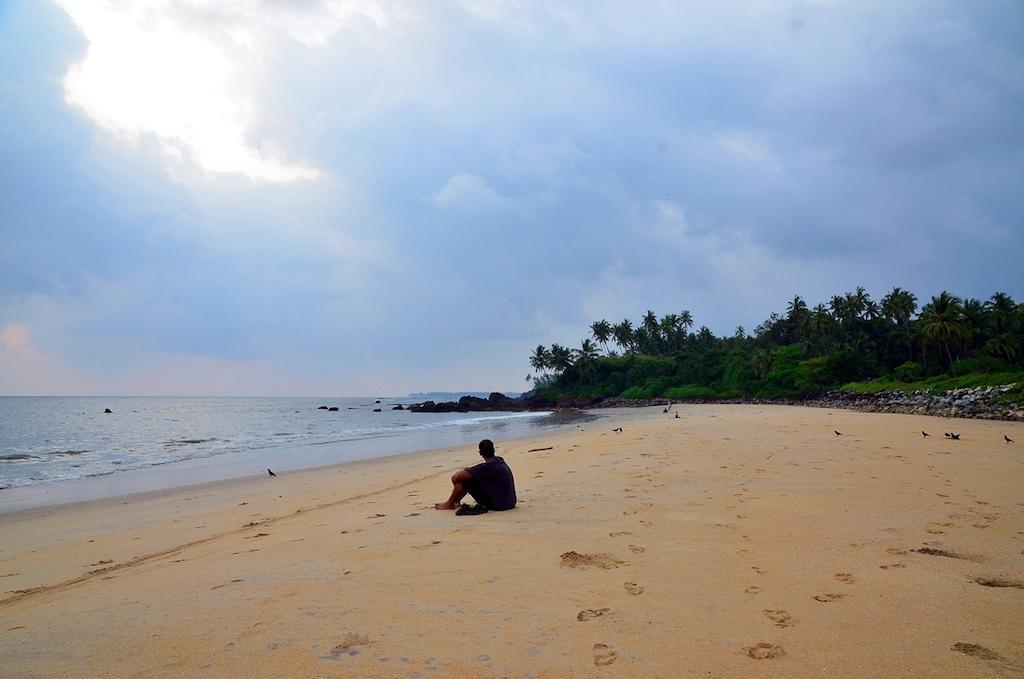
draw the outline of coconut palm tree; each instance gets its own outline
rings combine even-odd
[[[573,365],[573,355],[571,350],[556,343],[551,345],[549,352],[550,356],[550,366],[559,373],[563,372]]]
[[[632,323],[627,319],[625,319],[613,327],[613,336],[616,344],[622,348],[624,352],[629,352],[633,350],[634,346],[634,333]]]
[[[917,299],[914,294],[899,287],[894,287],[888,294],[883,297],[881,305],[881,315],[895,326],[894,336],[906,343],[909,359],[913,361],[913,335],[910,320],[917,308]]]
[[[926,341],[935,341],[937,347],[944,350],[951,370],[954,362],[949,344],[960,339],[963,334],[961,299],[944,290],[937,296],[933,296],[930,303],[924,307],[920,318],[923,337]]]
[[[1010,331],[1015,316],[1019,317],[1018,308],[1013,299],[1005,293],[1001,292],[994,293],[989,301],[985,303],[990,315],[992,326],[995,333],[999,334]]]
[[[984,333],[990,325],[988,309],[983,302],[977,299],[970,298],[963,300],[962,309],[963,340],[965,351],[968,356],[972,353],[976,339]]]
[[[659,323],[659,333],[661,337],[663,345],[663,349],[669,352],[674,351],[678,348],[679,342],[679,318],[677,314],[670,313],[663,316]]]
[[[538,345],[531,355],[529,359],[530,364],[536,373],[545,373],[550,366],[551,357],[550,353],[544,345]]]
[[[1012,333],[1006,332],[994,336],[990,338],[982,345],[981,350],[985,355],[1004,359],[1009,362],[1013,362],[1021,355],[1022,349],[1021,341]]]
[[[613,328],[611,324],[607,321],[602,319],[591,324],[591,332],[595,340],[601,345],[607,355],[608,349],[607,345],[612,336]]]
[[[679,323],[680,327],[684,333],[689,331],[693,327],[694,321],[691,312],[685,309],[679,313]]]

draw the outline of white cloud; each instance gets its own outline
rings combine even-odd
[[[375,2],[317,2],[298,5],[239,0],[225,2],[212,0],[104,2],[100,0],[57,0],[89,42],[84,59],[70,68],[64,80],[66,102],[83,110],[97,125],[135,144],[145,135],[154,135],[168,159],[210,173],[241,173],[255,181],[285,182],[315,179],[319,173],[315,168],[283,159],[271,133],[255,140],[255,129],[263,130],[260,107],[253,94],[250,72],[272,56],[272,46],[282,38],[296,40],[313,47],[322,45],[345,24],[367,22],[377,27],[388,24],[389,16]]]
[[[432,197],[434,205],[442,209],[453,209],[465,212],[478,212],[499,209],[507,205],[509,201],[498,193],[482,178],[473,174],[457,174],[449,179]]]
[[[733,132],[718,134],[717,140],[720,145],[733,154],[759,165],[772,172],[781,172],[781,164],[764,142],[752,139],[748,136]]]

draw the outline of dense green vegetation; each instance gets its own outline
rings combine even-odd
[[[773,313],[750,335],[740,326],[731,337],[716,337],[706,326],[693,331],[694,321],[689,311],[659,317],[649,310],[635,326],[628,318],[614,325],[604,320],[595,321],[577,350],[559,345],[538,346],[529,358],[534,374],[527,377],[539,394],[552,399],[567,395],[577,399],[615,396],[630,398],[712,399],[739,397],[779,398],[804,396],[838,388],[865,393],[898,389],[940,391],[960,387],[1024,382],[1024,306],[1003,293],[996,293],[987,301],[960,298],[943,291],[918,310],[917,296],[898,287],[875,302],[862,287],[811,308],[798,296],[788,303],[785,315]]]

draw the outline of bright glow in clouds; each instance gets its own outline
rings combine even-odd
[[[26,325],[17,323],[7,323],[0,334],[0,343],[7,351],[13,351],[28,344],[28,329]]]
[[[173,3],[162,0],[141,0],[129,2],[104,2],[100,0],[58,0],[90,43],[85,58],[68,71],[65,81],[66,99],[106,129],[135,143],[145,134],[155,135],[165,153],[171,158],[183,160],[207,172],[239,172],[254,180],[285,182],[317,178],[317,170],[273,159],[247,137],[260,115],[247,92],[239,67],[261,44],[244,21],[252,3],[226,3],[207,0]],[[221,17],[224,10],[239,12],[220,30],[217,25],[203,20],[206,13]],[[321,43],[325,36],[320,32],[300,36]]]

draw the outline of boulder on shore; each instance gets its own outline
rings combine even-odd
[[[442,402],[426,401],[422,403],[408,406],[408,410],[415,412],[475,412],[498,411],[525,411],[550,407],[550,403],[532,396],[516,398],[510,398],[499,392],[493,392],[486,399],[475,396],[463,396],[456,402],[452,401]]]

